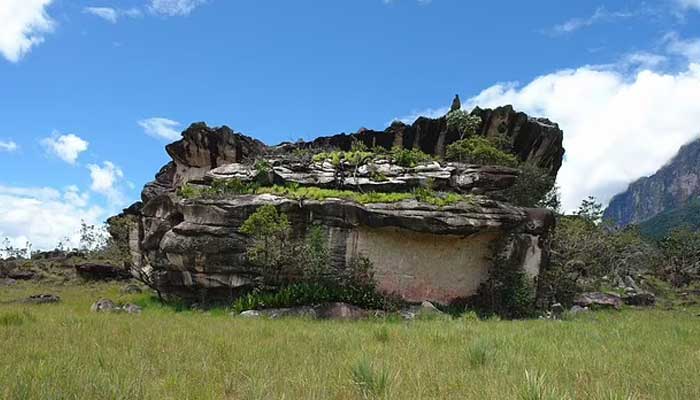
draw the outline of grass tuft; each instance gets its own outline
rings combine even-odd
[[[351,372],[353,382],[359,392],[364,399],[371,399],[380,397],[385,395],[388,389],[389,379],[387,371],[383,369],[378,371],[374,368],[368,360],[363,359],[352,367]]]
[[[0,314],[0,326],[19,326],[29,322],[33,322],[37,320],[32,314],[26,311],[13,311]]]

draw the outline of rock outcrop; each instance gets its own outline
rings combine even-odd
[[[638,224],[664,212],[682,208],[690,201],[700,196],[700,140],[696,140],[682,147],[673,159],[651,176],[642,178],[632,183],[626,191],[613,197],[604,213],[604,218],[612,221],[619,226],[626,226],[632,224]]]
[[[272,205],[287,215],[295,235],[302,236],[310,226],[321,226],[326,235],[332,268],[341,271],[359,254],[372,260],[379,289],[417,303],[426,300],[444,304],[471,296],[489,276],[495,243],[500,243],[510,264],[519,266],[533,279],[548,262],[547,234],[553,224],[553,216],[548,210],[519,208],[504,202],[501,194],[518,180],[518,169],[433,161],[421,162],[412,167],[403,167],[380,157],[354,168],[334,164],[325,159],[315,161],[303,155],[311,150],[350,149],[353,141],[361,141],[368,146],[416,148],[440,158],[449,144],[459,139],[458,133],[449,131],[444,117],[436,119],[420,118],[412,125],[396,123],[384,131],[363,130],[355,134],[319,138],[311,142],[287,143],[271,147],[226,128],[210,128],[201,123],[191,125],[183,134],[183,139],[166,147],[172,159],[142,191],[142,202],[125,211],[135,220],[130,237],[134,273],[163,295],[192,299],[232,299],[260,284],[261,275],[246,257],[252,239],[239,231],[245,220],[263,205]],[[506,136],[511,142],[513,151],[522,162],[535,164],[555,176],[563,158],[562,131],[549,120],[531,118],[508,107],[491,110],[473,110],[484,120],[478,134]],[[261,171],[255,160],[266,162],[264,180],[270,184],[350,190],[365,193],[377,192],[406,193],[427,186],[461,196],[459,200],[437,206],[411,197],[386,203],[369,202],[363,204],[344,198],[300,199],[280,193],[239,194],[220,198],[184,198],[178,190],[184,187],[205,188],[217,181],[253,182],[260,179]]]

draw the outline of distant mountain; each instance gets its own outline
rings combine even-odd
[[[681,147],[678,153],[664,166],[651,176],[642,178],[632,183],[626,191],[614,196],[604,214],[604,218],[612,221],[619,226],[626,226],[632,224],[639,224],[663,213],[679,210],[688,205],[689,201],[700,197],[700,139]],[[690,207],[688,212],[695,208]]]
[[[662,239],[675,228],[687,227],[693,230],[700,228],[700,199],[696,198],[691,200],[685,205],[675,209],[665,211],[639,224],[640,233],[646,237],[654,239]]]

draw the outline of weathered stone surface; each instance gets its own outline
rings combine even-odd
[[[587,307],[610,308],[619,309],[623,306],[623,301],[619,296],[609,293],[595,292],[581,293],[574,301],[574,304],[583,307]]]
[[[319,306],[314,309],[319,319],[346,320],[356,320],[368,317],[370,315],[368,311],[346,303],[328,303]]]
[[[447,145],[459,139],[459,133],[447,130],[445,118],[419,118],[411,126],[396,122],[381,133],[365,129],[355,134],[321,138],[308,143],[283,144],[272,148],[225,128],[212,129],[203,124],[193,124],[183,134],[183,139],[166,147],[172,159],[143,190],[143,204],[132,207],[130,213],[137,216],[138,223],[131,229],[130,240],[134,274],[165,296],[183,297],[198,301],[200,297],[230,299],[261,285],[261,273],[248,262],[246,252],[252,240],[239,231],[243,222],[262,205],[272,204],[288,216],[295,236],[302,237],[310,225],[321,225],[327,235],[332,267],[340,271],[359,254],[373,261],[378,288],[412,302],[430,301],[446,303],[472,295],[489,275],[493,243],[506,239],[510,244],[508,257],[516,265],[523,267],[533,279],[546,263],[548,254],[546,236],[555,221],[550,211],[518,208],[499,201],[499,194],[518,178],[518,170],[495,166],[482,166],[430,161],[409,169],[380,158],[358,167],[332,165],[329,160],[312,161],[305,149],[349,149],[355,139],[370,146],[416,148],[437,156],[443,155]],[[296,200],[270,195],[232,195],[224,199],[185,200],[179,197],[177,189],[185,183],[204,186],[216,179],[260,180],[253,160],[264,158],[272,167],[266,179],[272,183],[363,191],[409,192],[430,182],[438,190],[472,195],[455,204],[439,207],[413,200],[390,203],[362,204],[340,199]],[[506,107],[493,110],[473,110],[484,119],[478,135],[503,135],[512,141],[514,152],[524,161],[545,168],[554,176],[562,163],[561,130],[550,121],[533,119]]]
[[[121,292],[125,294],[138,294],[143,292],[143,290],[139,286],[132,284],[126,286],[121,289]]]
[[[34,304],[46,304],[57,303],[61,300],[59,296],[51,294],[39,294],[30,296],[24,300],[25,303]]]

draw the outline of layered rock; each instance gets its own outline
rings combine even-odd
[[[214,129],[196,123],[183,133],[183,139],[166,147],[173,161],[164,167],[142,193],[143,204],[130,209],[136,220],[130,239],[135,274],[162,294],[193,299],[234,298],[260,284],[261,275],[246,257],[252,239],[240,232],[240,227],[260,206],[270,204],[289,217],[295,236],[301,237],[311,225],[320,225],[324,229],[331,255],[331,268],[341,271],[359,254],[373,262],[378,288],[413,302],[428,300],[444,304],[473,295],[481,283],[488,279],[495,243],[500,244],[511,264],[521,266],[533,279],[547,263],[547,234],[553,223],[552,214],[545,210],[517,208],[501,201],[500,194],[516,182],[518,169],[429,161],[410,168],[394,164],[390,158],[377,157],[359,166],[334,165],[328,160],[313,161],[308,157],[291,156],[312,149],[349,149],[353,140],[360,140],[369,146],[419,148],[430,154],[443,156],[446,145],[458,139],[458,134],[447,129],[445,119],[419,118],[412,126],[396,123],[383,132],[364,130],[355,134],[320,138],[308,143],[283,144],[271,147],[225,128]],[[346,199],[327,198],[320,200],[286,198],[283,194],[241,194],[212,199],[184,199],[177,192],[185,183],[195,187],[205,187],[215,181],[233,180],[247,182],[259,180],[261,171],[254,161],[266,160],[265,180],[270,184],[306,186],[368,192],[410,192],[418,188],[430,186],[440,191],[459,193],[462,200],[448,205],[438,206],[411,199],[389,203],[362,204]],[[564,152],[561,143],[562,133],[555,124],[514,112],[510,106],[493,110],[475,110],[483,119],[480,135],[503,135],[512,141],[513,152],[524,162],[535,164],[556,175]]]

